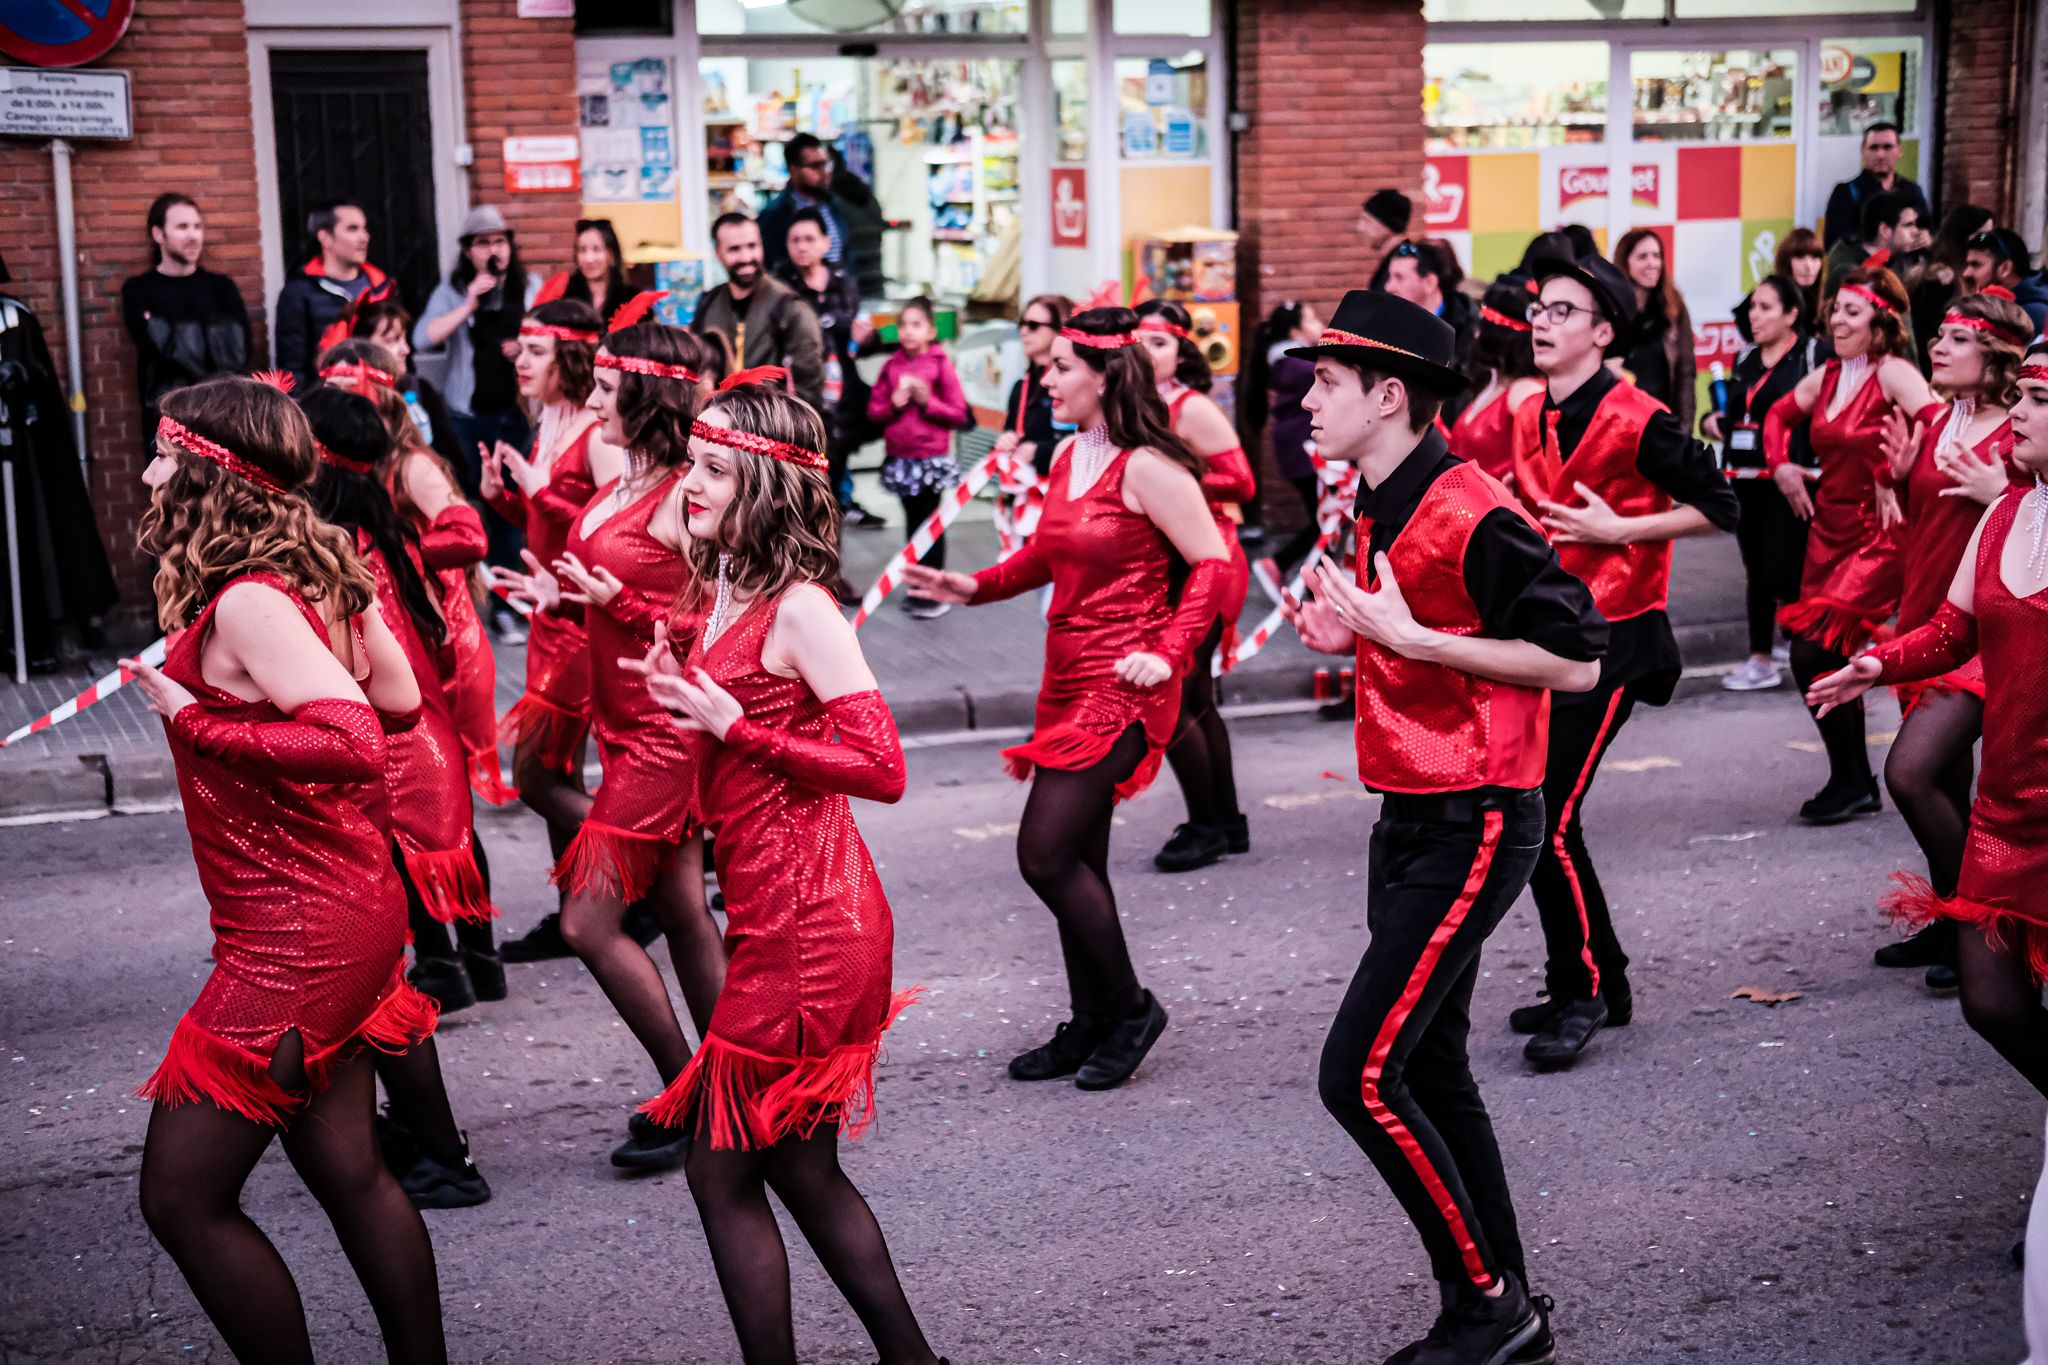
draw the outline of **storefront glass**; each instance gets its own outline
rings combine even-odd
[[[1028,32],[1029,5],[1023,0],[771,0],[695,0],[696,30],[703,35],[938,34],[990,35]]]
[[[1612,0],[1424,0],[1424,17],[1427,22],[1576,21],[1627,19],[1659,19],[1664,17],[1664,0],[1621,0],[1618,5]]]
[[[1677,17],[1683,19],[1710,18],[1901,13],[1910,14],[1916,11],[1916,0],[1675,0]]]
[[[1638,51],[1630,53],[1634,135],[1636,142],[1742,142],[1792,138],[1793,130],[1794,76],[1798,55],[1792,50],[1772,51]]]
[[[1117,59],[1114,68],[1121,112],[1121,155],[1125,161],[1199,159],[1208,155],[1208,132],[1205,115],[1208,99],[1207,63],[1201,52],[1175,57]]]
[[[1209,5],[1183,0],[1112,0],[1113,28],[1119,34],[1154,35],[1171,35],[1205,37],[1211,33],[1212,19]]]
[[[1519,149],[1604,141],[1607,119],[1609,48],[1605,42],[1431,43],[1424,45],[1424,104],[1430,151],[1457,149]]]

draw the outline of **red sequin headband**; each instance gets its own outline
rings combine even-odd
[[[645,358],[617,356],[601,349],[593,360],[594,367],[637,374],[645,376],[678,380],[693,384],[702,383],[702,377],[697,371],[680,364],[669,364]]]
[[[1074,344],[1100,350],[1113,350],[1138,344],[1138,338],[1131,332],[1106,335],[1098,335],[1070,328],[1061,328],[1060,335]]]
[[[1880,294],[1860,284],[1848,284],[1841,287],[1838,293],[1858,295],[1888,314],[1896,311],[1894,305]]]
[[[160,440],[167,440],[198,456],[208,459],[225,469],[271,491],[285,493],[287,489],[270,474],[218,443],[196,433],[172,418],[165,416],[159,418],[157,435]]]
[[[358,381],[366,380],[387,389],[396,389],[396,382],[393,376],[384,370],[359,362],[350,361],[333,364],[319,370],[318,375],[323,381],[334,382],[339,380]]]
[[[830,466],[825,454],[808,448],[741,431],[696,420],[691,425],[691,438],[728,448],[759,454],[812,469],[825,470]]]
[[[1317,346],[1356,346],[1388,351],[1414,359],[1428,361],[1428,357],[1358,334],[1333,327],[1325,327]]]
[[[1159,315],[1148,315],[1140,320],[1137,330],[1162,332],[1190,342],[1196,340],[1189,328],[1182,327]]]
[[[558,325],[529,321],[522,322],[518,332],[519,336],[547,337],[562,341],[568,341],[591,345],[597,344],[600,339],[598,332],[577,329]]]
[[[350,473],[367,476],[375,472],[375,462],[361,461],[341,455],[323,444],[316,441],[315,445],[316,453],[322,462]]]
[[[2026,364],[2019,369],[2018,374],[2019,379],[2048,383],[2048,365],[2040,364]]]
[[[1995,333],[2023,346],[2031,339],[2031,332],[2023,330],[2018,331],[1989,319],[1969,317],[1957,312],[1951,311],[1944,315],[1941,326],[1959,326],[1979,331]]]
[[[1532,332],[1532,325],[1525,320],[1516,319],[1509,315],[1489,307],[1481,305],[1480,313],[1481,321],[1517,332]]]

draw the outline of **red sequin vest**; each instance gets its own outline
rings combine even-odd
[[[1671,494],[1641,476],[1636,466],[1641,435],[1653,415],[1668,409],[1627,382],[1619,382],[1601,400],[1587,430],[1567,464],[1559,454],[1554,428],[1555,409],[1546,422],[1544,402],[1530,400],[1515,416],[1514,466],[1520,493],[1532,505],[1544,501],[1576,505],[1582,502],[1573,485],[1583,482],[1622,516],[1655,515],[1672,509]],[[1626,620],[1667,605],[1673,542],[1664,540],[1624,545],[1559,544],[1557,549],[1561,565],[1588,585],[1598,610],[1611,622]]]
[[[1549,691],[1491,680],[1445,665],[1408,659],[1362,638],[1357,646],[1355,739],[1361,781],[1376,791],[1410,793],[1455,792],[1487,785],[1527,790],[1542,784],[1547,756]],[[1483,517],[1499,507],[1527,518],[1506,488],[1476,464],[1458,463],[1435,481],[1387,554],[1403,596],[1421,625],[1456,636],[1476,635],[1484,628],[1466,587],[1463,566],[1467,543]],[[1359,583],[1371,587],[1372,569],[1361,554]],[[1371,535],[1371,521],[1360,520],[1358,535],[1363,546]]]

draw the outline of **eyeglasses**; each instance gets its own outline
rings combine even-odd
[[[1418,244],[1412,241],[1402,241],[1390,254],[1395,257],[1406,258],[1418,258],[1421,254],[1421,250]]]
[[[1586,314],[1598,321],[1604,316],[1596,309],[1585,308],[1562,301],[1546,303],[1537,301],[1529,303],[1526,313],[1527,320],[1533,323],[1540,317],[1553,326],[1562,326],[1574,312]]]
[[[809,170],[823,170],[829,168],[831,163],[829,158],[819,158],[817,159],[806,159],[796,163],[798,168]]]
[[[1026,318],[1018,323],[1020,331],[1052,330],[1056,324]]]

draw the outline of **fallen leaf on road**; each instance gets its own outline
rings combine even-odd
[[[1731,999],[1747,999],[1753,1002],[1772,1007],[1800,999],[1804,993],[1797,991],[1776,992],[1757,987],[1745,986],[1731,993]]]

